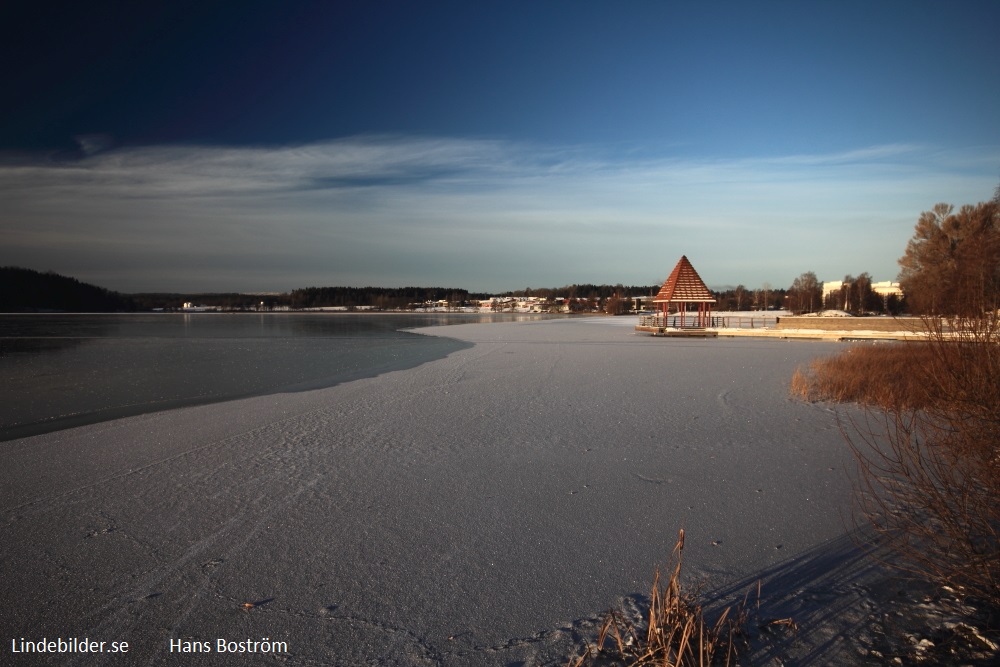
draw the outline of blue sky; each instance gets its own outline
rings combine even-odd
[[[918,215],[940,201],[963,205],[990,198],[1000,179],[1000,2],[515,2],[493,3],[265,2],[81,3],[0,8],[0,57],[12,66],[0,121],[0,264],[52,270],[122,291],[273,291],[313,285],[438,285],[492,291],[592,282],[651,284],[662,281],[681,255],[687,254],[708,284],[786,287],[805,270],[828,280],[867,271],[877,280],[892,279]]]

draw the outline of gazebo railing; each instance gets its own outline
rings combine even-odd
[[[678,314],[672,314],[665,317],[661,314],[640,316],[639,326],[654,327],[654,328],[695,329],[706,328],[699,326],[698,313],[686,313],[683,318],[683,327],[682,324],[682,317]],[[707,327],[714,328],[722,325],[716,322],[722,318],[717,317],[711,317]]]
[[[756,317],[740,316],[714,315],[709,318],[708,328],[769,328],[775,326],[777,318],[773,315]],[[682,329],[680,314],[672,314],[665,316],[661,313],[660,314],[640,316],[639,325],[645,327]],[[684,315],[683,329],[699,329],[697,313],[689,312]]]

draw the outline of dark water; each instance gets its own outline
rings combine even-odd
[[[318,388],[394,370],[409,368],[469,346],[457,340],[407,333],[400,328],[512,319],[495,315],[288,314],[195,314],[99,315],[0,315],[0,441],[126,416],[188,405],[209,403],[241,397]]]

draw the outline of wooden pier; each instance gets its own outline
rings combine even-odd
[[[847,342],[873,340],[892,341],[927,341],[927,333],[917,328],[913,320],[902,318],[824,318],[776,317],[762,318],[715,316],[706,321],[707,327],[696,327],[691,320],[683,320],[677,315],[656,314],[641,316],[635,332],[665,337],[711,338],[720,337],[741,337],[822,340]]]
[[[636,325],[635,331],[649,333],[654,336],[673,337],[690,337],[703,338],[716,337],[719,335],[718,330],[701,328],[691,328],[675,329],[664,327],[659,327]]]

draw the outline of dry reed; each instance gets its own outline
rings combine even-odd
[[[681,529],[671,557],[672,568],[665,582],[661,584],[660,569],[656,570],[652,587],[648,617],[644,631],[619,611],[609,611],[594,645],[587,644],[584,654],[570,660],[569,667],[582,667],[600,659],[622,660],[625,664],[636,667],[654,666],[669,667],[728,665],[733,664],[748,616],[745,599],[741,604],[725,608],[713,623],[708,620],[696,594],[684,590],[681,586],[682,554],[684,546],[684,531]]]
[[[815,360],[805,368],[799,368],[794,372],[791,383],[791,394],[808,401],[827,400],[848,403],[854,402],[883,409],[917,409],[926,407],[931,399],[928,383],[924,382],[924,371],[934,359],[934,352],[927,343],[880,344],[852,347],[832,357]]]

